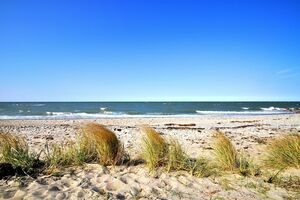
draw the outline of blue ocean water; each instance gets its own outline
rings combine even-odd
[[[80,118],[122,117],[144,117],[167,116],[171,115],[176,116],[188,116],[211,115],[255,115],[278,114],[292,113],[291,109],[296,108],[300,108],[300,102],[0,102],[0,119],[53,119]]]

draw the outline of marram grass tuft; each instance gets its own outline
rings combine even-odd
[[[216,130],[214,134],[215,140],[213,146],[214,153],[216,162],[219,169],[221,169],[225,171],[237,172],[245,176],[250,175],[255,175],[255,176],[260,174],[260,172],[259,168],[242,153],[238,153],[236,149],[230,140],[224,133],[219,130]]]
[[[85,144],[83,145],[84,149],[86,148],[92,151],[96,150],[99,163],[103,165],[113,165],[120,164],[124,161],[124,157],[126,157],[124,151],[124,147],[117,137],[116,134],[103,126],[96,123],[87,123],[82,129],[82,133],[85,138],[88,139],[89,144]]]
[[[299,132],[294,134],[289,134],[273,139],[267,147],[266,149],[266,153],[265,157],[263,161],[265,166],[267,167],[281,169],[291,168],[295,168],[300,169],[300,136]]]
[[[67,143],[69,144],[63,144],[57,145],[59,144],[54,144],[50,145],[46,144],[46,149],[44,158],[46,164],[46,168],[45,172],[50,173],[54,171],[55,170],[60,169],[71,166],[74,166],[76,162],[76,156],[75,151],[76,151],[75,146],[76,145],[72,144]]]
[[[167,140],[152,128],[148,127],[143,127],[142,130],[145,135],[143,138],[141,157],[144,159],[150,170],[153,170],[160,167],[164,169],[169,172],[170,171],[186,171],[195,176],[200,177],[205,177],[213,174],[212,166],[208,164],[207,160],[203,158],[195,159],[189,158],[182,148],[178,141],[172,138],[170,138]]]
[[[0,162],[4,163],[8,163],[12,165],[14,169],[16,169],[19,173],[29,175],[35,175],[37,172],[37,167],[40,167],[43,163],[39,161],[39,156],[29,151],[29,147],[26,141],[22,137],[12,134],[8,133],[0,132]]]
[[[167,143],[163,137],[157,132],[152,128],[148,127],[144,127],[143,126],[142,131],[145,135],[143,138],[142,149],[141,155],[150,169],[151,170],[152,170],[157,167],[165,166],[167,157],[168,155],[168,147]]]
[[[55,144],[46,147],[46,154],[45,158],[47,166],[49,173],[56,169],[73,166],[78,166],[83,165],[86,163],[99,163],[102,165],[112,165],[121,164],[125,159],[124,149],[122,143],[118,139],[114,133],[106,128],[98,124],[94,123],[89,123],[84,125],[78,133],[77,138],[74,142],[70,141],[66,144],[59,145]]]
[[[231,171],[235,170],[238,166],[238,154],[235,148],[229,139],[224,133],[218,130],[216,130],[214,135],[215,139],[215,141],[213,147],[216,160],[220,167],[221,167],[225,170],[229,170]]]

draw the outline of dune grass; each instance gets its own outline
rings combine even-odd
[[[165,166],[166,164],[167,159],[168,155],[168,145],[164,138],[152,128],[148,127],[144,127],[143,126],[142,131],[145,135],[143,138],[142,149],[141,156],[145,161],[150,170],[152,170],[157,167]]]
[[[266,167],[279,169],[294,168],[300,169],[300,136],[299,132],[294,134],[288,134],[278,138],[273,139],[267,147],[266,152],[265,159],[264,157],[263,162]]]
[[[48,143],[46,146],[45,158],[46,168],[45,172],[50,173],[58,169],[59,169],[70,166],[74,166],[75,164],[75,160],[76,158],[74,153],[75,151],[75,146],[74,146],[70,144],[53,144],[49,146],[48,147]]]
[[[224,133],[218,130],[216,130],[214,135],[216,139],[214,143],[214,148],[213,146],[215,156],[218,164],[225,170],[229,170],[231,171],[235,170],[238,166],[238,154],[235,148],[229,139]]]
[[[191,158],[186,161],[185,170],[189,172],[192,175],[198,177],[208,177],[212,175],[217,175],[216,166],[206,158],[204,157],[200,157],[196,159],[191,159]]]
[[[119,140],[114,132],[111,131],[103,126],[96,123],[87,123],[82,129],[82,134],[86,140],[81,145],[83,152],[90,152],[83,156],[89,159],[94,159],[95,151],[97,154],[97,158],[98,162],[102,165],[113,165],[122,164],[129,157],[125,153],[123,144]]]
[[[75,141],[70,141],[64,144],[54,144],[46,147],[44,159],[47,168],[42,168],[41,162],[38,155],[30,152],[27,142],[22,138],[12,134],[0,132],[0,163],[10,163],[16,169],[20,170],[25,174],[32,174],[45,169],[45,172],[50,172],[56,169],[62,169],[66,167],[83,165],[86,163],[98,163],[104,166],[122,164],[127,158],[124,150],[124,146],[113,132],[101,125],[94,123],[89,123],[82,126]],[[260,169],[243,153],[238,152],[230,140],[223,132],[216,130],[214,135],[215,139],[213,146],[214,158],[215,162],[211,162],[204,158],[193,159],[189,157],[182,148],[178,141],[172,138],[166,138],[150,127],[142,127],[144,135],[141,148],[141,156],[150,170],[150,171],[161,168],[167,171],[186,171],[195,176],[200,177],[205,177],[216,173],[216,169],[220,171],[228,171],[245,175],[260,175]],[[300,169],[300,134],[290,134],[279,138],[274,139],[267,147],[266,156],[264,160],[264,166],[282,170],[290,167]]]
[[[187,159],[188,159],[180,144],[179,144],[177,140],[171,138],[168,144],[168,152],[166,160],[166,165],[167,171],[175,170],[176,171],[184,168],[186,164]]]
[[[77,136],[76,142],[73,145],[73,151],[72,149],[75,159],[74,163],[75,162],[77,164],[87,163],[91,163],[98,162],[98,154],[96,149],[96,145],[94,141],[90,139],[87,135],[83,133],[79,133]]]
[[[202,158],[197,159],[189,158],[180,145],[176,139],[170,138],[167,140],[152,128],[148,127],[143,127],[142,130],[145,135],[142,141],[142,149],[141,156],[145,161],[150,171],[152,171],[160,167],[164,169],[169,172],[172,171],[186,171],[195,176],[201,177],[205,177],[211,175],[213,170],[211,166],[206,159]]]
[[[64,144],[52,144],[50,145],[46,144],[45,158],[45,162],[47,167],[47,173],[50,173],[58,169],[62,169],[66,167],[83,165],[86,163],[92,163],[98,161],[98,155],[96,150],[96,146],[94,142],[84,134],[78,133],[75,141],[69,141]]]
[[[112,165],[121,164],[125,157],[123,145],[118,139],[114,133],[103,126],[95,123],[88,123],[83,126],[81,130],[78,134],[77,139],[73,142],[69,142],[66,144],[59,144],[61,145],[54,144],[50,146],[47,146],[45,159],[47,164],[48,171],[53,171],[54,169],[58,169],[71,166],[78,166],[82,165],[86,163],[99,163],[102,165]]]
[[[214,153],[215,157],[215,160],[219,169],[226,171],[237,172],[243,175],[257,175],[260,173],[258,167],[251,161],[242,153],[238,153],[235,147],[230,140],[224,133],[219,130],[216,130],[214,134],[215,140],[213,146]]]
[[[0,162],[3,163],[8,163],[12,165],[13,167],[19,174],[33,175],[38,172],[37,171],[36,167],[38,167],[38,165],[42,165],[42,164],[39,160],[39,156],[29,151],[29,147],[27,143],[23,138],[13,134],[8,133],[0,132]]]

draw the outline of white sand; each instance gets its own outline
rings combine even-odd
[[[162,173],[158,172],[150,174],[144,165],[140,165],[127,167],[123,166],[106,168],[95,164],[91,164],[82,169],[77,168],[70,174],[70,169],[66,170],[61,177],[51,176],[41,176],[36,180],[27,180],[25,186],[19,188],[19,182],[14,179],[8,181],[0,180],[0,198],[49,199],[124,199],[142,198],[147,199],[213,199],[219,197],[226,199],[262,199],[266,198],[283,199],[288,197],[299,198],[297,194],[264,182],[262,177],[252,178],[235,175],[228,175],[220,177],[198,178],[183,172]],[[261,156],[266,145],[260,141],[266,142],[271,138],[292,131],[300,132],[300,115],[292,115],[244,116],[203,116],[188,118],[135,118],[113,119],[81,120],[0,120],[0,129],[17,133],[25,137],[36,152],[43,150],[46,142],[53,142],[60,143],[74,138],[76,131],[82,122],[95,121],[106,126],[115,132],[125,145],[126,151],[135,159],[138,155],[141,136],[139,126],[143,124],[151,125],[167,137],[171,136],[177,138],[191,158],[202,155],[211,156],[211,141],[212,129],[219,128],[228,135],[239,150],[251,155],[256,160]],[[191,124],[188,126],[181,126],[177,124]]]

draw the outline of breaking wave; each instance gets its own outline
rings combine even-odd
[[[204,111],[196,110],[197,115],[198,114],[207,115],[263,115],[280,114],[287,114],[292,112],[285,110],[275,110],[257,111]]]

